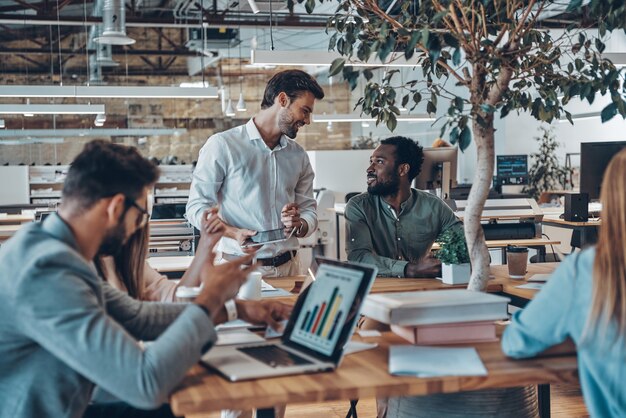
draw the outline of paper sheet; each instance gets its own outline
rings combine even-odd
[[[260,342],[265,342],[264,338],[254,333],[247,330],[230,330],[226,331],[218,331],[218,338],[216,344],[217,346],[226,345],[230,345],[247,343]]]
[[[376,343],[369,343],[357,341],[348,341],[344,347],[344,354],[347,355],[375,348],[379,345]]]
[[[542,282],[532,282],[534,283],[529,283],[517,286],[516,287],[516,288],[525,289],[535,290],[539,290],[546,284]]]
[[[389,358],[389,371],[391,375],[424,377],[445,376],[482,376],[487,375],[487,371],[479,356],[475,349],[471,347],[456,348],[451,348],[405,345],[395,345],[390,347]]]

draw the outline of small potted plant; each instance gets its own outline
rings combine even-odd
[[[471,271],[470,264],[470,259],[463,230],[462,228],[450,228],[441,234],[435,241],[440,245],[440,249],[436,252],[435,257],[439,259],[442,263],[442,282],[448,284],[464,284],[469,283]]]

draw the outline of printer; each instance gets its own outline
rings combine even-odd
[[[511,199],[487,199],[481,217],[481,222],[484,232],[486,240],[507,240],[540,238],[542,233],[541,224],[543,217],[543,213],[534,199],[530,198],[515,198]],[[456,214],[459,218],[464,219],[468,200],[458,200],[453,202],[456,206]]]

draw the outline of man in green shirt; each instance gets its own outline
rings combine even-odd
[[[349,260],[376,265],[381,276],[402,277],[434,277],[440,275],[441,263],[430,255],[430,248],[437,237],[448,228],[462,228],[462,224],[447,205],[439,198],[429,193],[411,188],[412,181],[419,174],[423,160],[423,149],[409,138],[396,136],[381,141],[380,145],[373,151],[367,171],[367,192],[351,198],[345,208],[346,228],[346,248]]]

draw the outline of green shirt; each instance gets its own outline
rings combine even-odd
[[[345,208],[346,230],[346,248],[348,260],[376,265],[380,276],[404,277],[405,266],[411,261],[418,261],[427,254],[436,238],[450,227],[463,227],[460,221],[443,201],[434,195],[420,190],[411,189],[411,195],[401,206],[399,215],[381,196],[364,193],[350,199]]]

